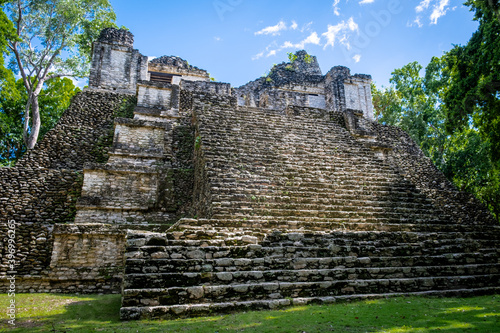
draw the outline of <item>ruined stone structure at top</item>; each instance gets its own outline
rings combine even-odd
[[[333,67],[324,77],[315,56],[310,56],[304,51],[298,51],[295,55],[296,59],[289,63],[282,63],[273,67],[268,76],[260,78],[241,87],[236,90],[239,105],[277,109],[284,109],[292,105],[330,110],[338,112],[352,112],[369,120],[374,120],[370,84],[372,78],[368,75],[351,75],[348,68],[340,66]]]
[[[283,110],[290,106],[308,107],[343,112],[350,112],[369,120],[374,120],[370,85],[372,76],[360,74],[351,75],[348,68],[341,66],[333,67],[324,77],[315,56],[309,56],[306,51],[298,51],[293,62],[280,64],[273,67],[268,76],[260,78],[234,90],[233,96],[237,97],[238,105]],[[129,31],[110,29],[104,29],[95,46],[89,84],[91,88],[107,89],[135,93],[138,81],[166,82],[179,85],[181,80],[190,81],[210,81],[206,71],[190,65],[184,60],[174,56],[164,56],[148,62],[147,57],[140,55],[137,50],[133,50],[133,36]]]

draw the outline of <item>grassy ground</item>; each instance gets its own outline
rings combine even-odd
[[[7,321],[6,311],[10,298],[3,293],[0,297],[0,313],[0,332],[179,332],[208,332],[212,333],[233,332],[300,332],[379,332],[500,332],[500,295],[469,298],[424,298],[416,297],[384,299],[325,305],[295,307],[283,310],[251,312],[219,316],[163,321],[120,322],[118,314],[120,305],[120,295],[85,295],[21,294],[16,295],[17,314],[15,329]]]

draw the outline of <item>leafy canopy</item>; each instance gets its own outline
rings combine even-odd
[[[47,82],[53,79],[69,76],[80,77],[87,77],[90,65],[92,43],[103,28],[115,26],[114,21],[116,17],[108,0],[9,0],[4,6],[4,10],[8,15],[14,26],[15,34],[13,38],[7,37],[8,45],[12,53],[9,67],[17,74],[21,76],[27,97],[22,118],[23,126],[23,138],[27,149],[33,149],[39,137],[43,119],[40,114],[40,102],[39,97]]]
[[[470,124],[464,124],[461,129],[456,129],[451,133],[447,133],[445,128],[446,118],[443,98],[447,93],[453,79],[448,68],[445,55],[441,58],[434,57],[422,73],[423,67],[415,61],[393,72],[390,80],[391,84],[389,88],[378,90],[373,84],[372,93],[376,117],[380,123],[397,126],[407,131],[418,144],[426,156],[430,157],[433,162],[460,190],[472,193],[489,208],[496,217],[500,220],[500,163],[494,161],[491,157],[492,144],[482,137],[479,130]]]
[[[12,166],[18,158],[19,159],[26,150],[26,146],[23,140],[23,119],[24,107],[28,98],[22,79],[15,80],[13,75],[10,71],[9,74],[0,84],[0,166]],[[41,92],[39,97],[40,103],[40,112],[42,124],[40,134],[42,138],[50,129],[54,127],[64,111],[69,107],[72,97],[81,90],[68,78],[56,78],[47,82]]]
[[[494,161],[500,160],[500,9],[499,1],[485,0],[470,0],[465,3],[475,12],[475,20],[479,21],[479,27],[465,46],[456,46],[444,56],[451,75],[450,86],[444,94],[443,101],[445,105],[446,123],[446,128],[449,133],[472,126],[478,129],[483,139],[489,142],[491,146],[491,155]]]
[[[115,26],[114,22],[116,16],[112,9],[108,0],[18,0],[8,2],[5,6],[6,11],[15,25],[20,40],[16,45],[19,51],[20,64],[16,63],[17,58],[11,57],[11,67],[16,73],[24,68],[28,76],[40,79],[45,71],[55,74],[70,76],[85,77],[88,73],[91,57],[92,42],[96,40],[101,30],[106,27]]]

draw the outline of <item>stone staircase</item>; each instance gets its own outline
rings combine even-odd
[[[157,112],[153,109],[136,107],[133,119],[125,118],[115,118],[113,146],[109,153],[109,158],[107,164],[87,163],[84,167],[84,184],[82,190],[82,196],[77,203],[77,214],[74,223],[108,223],[122,225],[127,228],[135,228],[151,230],[165,230],[172,225],[175,216],[175,211],[170,211],[164,207],[160,207],[163,193],[169,186],[164,184],[172,160],[171,143],[167,134],[172,132],[172,124],[178,116],[164,112]]]
[[[205,188],[198,195],[205,198],[206,205],[203,218],[180,220],[165,233],[129,231],[121,313],[121,319],[170,318],[201,315],[239,310],[268,309],[291,305],[407,294],[443,295],[492,293],[500,291],[500,266],[498,244],[500,227],[496,226],[461,224],[442,212],[394,167],[351,136],[347,130],[315,113],[290,116],[271,110],[247,107],[229,108],[212,106],[195,108],[193,112],[196,127],[197,175],[204,175]]]

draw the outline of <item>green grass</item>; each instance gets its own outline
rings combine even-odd
[[[500,295],[468,298],[442,298],[404,297],[333,304],[295,307],[282,310],[250,312],[219,316],[163,321],[120,322],[118,314],[120,305],[120,295],[86,295],[18,294],[16,298],[17,309],[16,328],[12,329],[7,322],[6,311],[0,311],[0,332],[173,332],[275,332],[375,332],[379,333],[422,332],[500,332]],[[9,297],[3,293],[0,297],[0,308],[6,309],[9,303]]]

